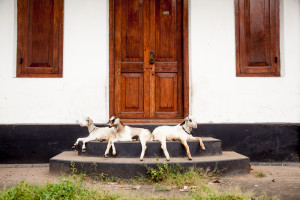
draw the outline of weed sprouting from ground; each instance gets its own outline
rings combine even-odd
[[[263,172],[259,172],[258,174],[257,172],[257,177],[260,178],[266,177],[266,176]]]
[[[183,187],[185,185],[195,185],[204,184],[207,180],[208,176],[209,177],[207,173],[206,172],[205,174],[203,169],[195,168],[189,168],[188,170],[183,168],[179,165],[174,166],[170,166],[166,164],[161,164],[163,165],[158,165],[154,168],[149,168],[147,174],[151,182],[163,182],[164,184],[175,185],[179,188]]]
[[[72,160],[70,164],[71,166],[71,174],[74,175],[78,173],[78,171],[76,167],[76,163],[73,161]]]
[[[166,186],[162,185],[164,186],[158,185],[156,185],[156,190],[161,191],[170,191],[171,189],[171,187],[170,186]]]

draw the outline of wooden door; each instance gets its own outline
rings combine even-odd
[[[113,8],[114,10],[114,34],[113,38],[114,42],[114,114],[122,118],[133,119],[141,119],[149,118],[153,119],[164,118],[179,118],[183,117],[183,94],[182,90],[183,86],[182,73],[183,48],[182,13],[182,0],[115,0]]]

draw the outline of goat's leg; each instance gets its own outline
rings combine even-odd
[[[201,149],[205,151],[206,150],[201,138],[199,137],[198,136],[198,140],[200,144]]]
[[[181,138],[181,142],[184,146],[186,150],[188,158],[190,159],[188,160],[192,160],[192,158],[190,152],[189,147],[186,140],[182,139]]]
[[[201,138],[199,137],[195,137],[194,136],[195,140],[199,141],[201,149],[205,151],[205,147],[203,143]]]
[[[114,139],[109,139],[106,150],[104,156],[106,159],[108,157],[109,151],[112,146],[113,153],[112,151],[113,155],[116,155],[116,151],[114,143],[115,142],[119,139],[116,138]]]
[[[104,156],[105,158],[109,157],[107,155],[109,154],[109,150],[110,150],[112,144],[112,140],[110,139],[108,142],[106,150]]]
[[[82,152],[85,153],[86,151],[86,143],[95,139],[93,138],[88,137],[86,138],[82,141],[83,143],[82,148]]]
[[[202,140],[200,137],[194,137],[192,136],[186,139],[194,141],[199,141],[201,149],[205,151],[206,150]]]
[[[76,149],[76,147],[77,147],[79,142],[84,140],[86,138],[78,138],[72,147],[72,149]]]
[[[111,145],[112,147],[112,154],[115,155],[116,155],[116,149],[113,141]]]
[[[171,160],[170,159],[170,157],[166,147],[166,140],[159,141],[161,142],[161,147],[166,157],[167,161]]]
[[[140,157],[140,161],[143,161],[144,155],[147,147],[146,146],[146,140],[141,140],[142,151]]]

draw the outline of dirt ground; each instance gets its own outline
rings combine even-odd
[[[213,187],[217,187],[221,190],[240,188],[243,192],[250,191],[258,195],[264,194],[270,197],[275,196],[283,200],[289,200],[300,199],[300,165],[294,166],[252,166],[251,172],[247,175],[220,177],[217,183],[210,183]],[[57,176],[49,174],[49,169],[47,165],[43,166],[12,166],[0,165],[0,188],[12,186],[23,180],[31,184],[42,184],[48,182],[58,182]],[[133,184],[109,183],[102,182],[90,181],[86,184],[94,188],[98,188],[102,190],[108,190],[112,192],[132,193],[155,196],[176,196],[185,195],[187,190],[183,192],[177,188],[173,187],[165,191],[159,188],[157,184],[145,185],[138,185],[138,183]],[[258,174],[260,174],[265,177],[259,177]]]

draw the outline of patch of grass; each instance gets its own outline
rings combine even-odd
[[[29,199],[33,198],[36,199],[36,194],[40,187],[36,186],[29,185],[23,181],[20,182],[20,183],[8,190],[5,187],[2,192],[1,190],[0,197],[0,199]]]
[[[147,174],[149,178],[150,182],[162,182],[167,185],[175,185],[179,188],[183,187],[185,185],[189,186],[190,185],[199,185],[203,184],[208,181],[207,180],[209,176],[206,172],[205,174],[203,169],[194,168],[190,168],[187,170],[178,165],[176,166],[170,166],[166,164],[161,164],[163,165],[157,165],[157,167],[153,168],[149,168]]]
[[[136,184],[146,183],[151,184],[155,183],[155,191],[164,192],[162,197],[158,197],[157,194],[147,194],[139,192],[130,192],[130,194],[123,193],[119,191],[116,193],[112,191],[104,191],[97,185],[93,185],[93,189],[87,188],[88,184],[84,184],[84,181],[89,180],[86,175],[77,171],[75,163],[71,163],[72,171],[72,176],[59,178],[59,183],[47,183],[44,185],[31,185],[23,181],[9,189],[0,190],[0,200],[17,199],[25,200],[30,199],[38,200],[43,199],[76,199],[90,199],[103,200],[101,199],[114,200],[116,199],[121,200],[139,199],[146,200],[180,200],[190,199],[209,200],[247,200],[251,199],[260,200],[274,200],[278,198],[271,198],[264,196],[252,198],[255,196],[250,193],[243,193],[237,190],[232,191],[227,188],[225,192],[209,184],[209,182],[216,177],[210,177],[213,175],[202,169],[195,168],[185,169],[179,165],[175,166],[171,166],[167,164],[159,165],[153,168],[148,168],[148,179],[138,177],[128,180],[112,178],[108,178],[106,174],[97,174],[96,176],[100,182],[112,182]],[[186,192],[179,192],[179,189],[183,188],[183,186],[188,186],[188,189],[184,190]],[[174,194],[178,197],[166,197],[167,195]]]
[[[195,187],[191,190],[189,191],[187,197],[188,195],[190,199],[205,200],[280,200],[276,197],[271,197],[263,196],[255,197],[252,192],[248,192],[244,193],[238,189],[232,190],[228,190],[224,192],[221,192],[215,188],[207,186],[208,185],[200,185],[202,186]]]
[[[191,187],[190,188],[187,193],[180,193],[183,194],[176,197],[167,197],[164,195],[160,197],[153,195],[148,195],[137,193],[130,192],[130,194],[120,193],[116,193],[105,191],[101,191],[100,188],[96,190],[90,189],[83,185],[84,181],[79,177],[72,176],[67,178],[60,178],[58,183],[53,184],[49,183],[41,186],[35,185],[31,185],[23,181],[11,188],[0,191],[0,200],[19,199],[24,200],[31,199],[35,200],[46,199],[72,199],[77,200],[81,199],[85,200],[89,199],[102,200],[134,200],[138,199],[145,200],[188,200],[192,199],[207,200],[247,200],[251,199],[260,200],[276,200],[277,198],[260,197],[252,198],[254,196],[250,193],[246,194],[239,191],[232,191],[220,192],[216,187],[211,187],[207,184],[203,184]],[[167,192],[171,190],[171,186],[156,184],[156,191]]]
[[[166,191],[170,191],[171,189],[171,187],[169,186],[160,185],[156,185],[156,190],[159,191],[164,191],[162,192]]]
[[[248,200],[252,198],[252,196],[250,193],[248,194],[243,193],[239,191],[232,191],[220,192],[214,188],[211,188],[205,185],[200,185],[202,186],[196,187],[188,192],[188,196],[192,198],[192,199],[207,200]]]
[[[54,183],[48,183],[43,186],[31,185],[23,181],[22,181],[15,186],[9,189],[4,188],[0,193],[0,200],[21,199],[25,200],[30,199],[36,200],[45,199],[81,199],[85,200],[94,199],[105,199],[112,200],[117,199],[121,196],[117,194],[108,193],[106,192],[100,193],[94,190],[90,190],[82,187],[83,181],[75,181],[63,179],[58,183],[52,184]]]
[[[247,200],[251,199],[260,200],[277,200],[276,196],[270,198],[266,196],[255,197],[251,192],[244,193],[239,190],[226,190],[224,193],[217,188],[209,185],[208,183],[212,180],[216,178],[215,175],[218,174],[215,170],[209,173],[203,169],[195,168],[184,169],[180,165],[174,166],[163,164],[164,165],[159,165],[153,168],[149,168],[147,173],[150,183],[158,182],[163,185],[157,185],[155,190],[162,191],[168,191],[167,188],[174,185],[178,188],[183,188],[183,186],[190,186],[187,190],[187,195],[179,198],[182,199],[186,199],[209,200]],[[265,176],[262,172],[260,176]]]
[[[166,177],[168,172],[168,168],[169,168],[167,164],[161,164],[163,165],[158,165],[154,168],[149,168],[147,172],[147,174],[150,179],[150,181],[155,182],[160,182]]]
[[[260,178],[266,177],[266,176],[263,172],[259,172],[258,174],[257,172],[257,177]]]

